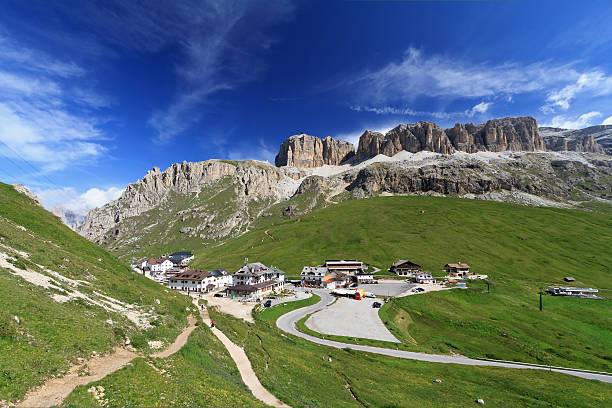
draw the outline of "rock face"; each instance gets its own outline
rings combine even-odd
[[[360,138],[358,150],[356,156],[356,160],[361,161],[375,156],[381,154],[391,157],[403,150],[414,153],[425,150],[445,154],[452,154],[455,150],[443,129],[431,122],[420,122],[412,124],[401,124],[388,132],[384,136],[380,133],[367,130]]]
[[[30,192],[28,188],[21,184],[13,184],[13,188],[17,191],[25,195],[31,199],[38,205],[42,207],[43,207],[43,204],[41,200],[34,194]]]
[[[179,199],[176,195],[184,196],[193,195],[197,196],[207,187],[212,189],[210,195],[214,195],[222,190],[231,191],[232,202],[215,203],[224,210],[224,218],[212,216],[204,211],[196,216],[201,219],[197,227],[201,224],[216,224],[217,230],[223,229],[223,235],[244,221],[239,207],[248,206],[250,201],[267,199],[273,201],[288,199],[300,184],[279,169],[263,162],[241,162],[237,165],[218,160],[211,160],[203,162],[191,162],[175,163],[163,172],[156,167],[149,171],[143,179],[129,185],[119,199],[111,202],[102,207],[91,210],[79,230],[82,235],[95,242],[110,231],[116,228],[116,235],[132,231],[122,231],[117,227],[126,218],[139,216],[147,211],[158,208],[165,202]],[[176,214],[178,219],[187,220],[189,210]],[[177,230],[192,231],[184,228],[192,227],[177,226]],[[203,228],[193,227],[193,231],[199,231]],[[230,210],[236,210],[235,214]]]
[[[338,165],[353,157],[355,153],[354,146],[349,142],[334,139],[329,136],[323,139],[305,134],[298,134],[290,137],[281,144],[279,152],[275,159],[276,166],[289,166],[301,168],[306,168],[319,167],[323,165]]]
[[[570,151],[585,152],[605,154],[606,150],[594,137],[599,134],[601,141],[605,140],[602,136],[608,136],[612,140],[612,126],[609,126],[609,132],[606,132],[608,126],[595,126],[587,129],[574,130],[546,127],[541,127],[540,132],[546,144],[547,149],[553,151]]]
[[[472,153],[479,151],[492,151],[496,152],[505,151],[542,151],[546,150],[546,146],[539,132],[537,121],[531,117],[515,117],[490,120],[483,124],[476,125],[472,124],[457,124],[452,128],[445,131],[456,150]]]

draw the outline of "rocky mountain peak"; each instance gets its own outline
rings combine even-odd
[[[354,147],[350,142],[334,139],[329,136],[323,139],[302,133],[303,134],[294,135],[285,140],[281,145],[278,154],[275,159],[276,166],[288,166],[302,168],[306,168],[319,167],[323,165],[338,165],[354,156],[355,152]]]
[[[452,154],[454,149],[444,130],[434,123],[422,121],[417,123],[409,124],[401,124],[388,132],[384,135],[378,132],[366,131],[360,138],[358,151],[356,155],[358,161],[364,160],[382,154],[390,157],[404,150],[415,153],[424,150],[446,154]]]
[[[540,136],[537,121],[531,117],[508,117],[506,118],[496,119],[490,120],[483,124],[476,125],[472,123],[468,124],[457,124],[452,128],[445,130],[453,145],[457,150],[472,153],[479,151],[492,151],[496,152],[505,151],[543,151],[547,149],[544,141]]]

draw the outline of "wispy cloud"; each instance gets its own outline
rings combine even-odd
[[[612,94],[612,77],[600,71],[594,71],[582,74],[577,78],[575,82],[569,84],[560,89],[551,91],[548,95],[546,99],[547,104],[540,109],[544,112],[553,112],[557,109],[568,110],[572,101],[578,94],[588,92],[596,96]]]
[[[100,142],[104,137],[99,127],[100,122],[87,112],[96,109],[108,103],[90,87],[80,88],[78,84],[86,81],[86,71],[74,63],[55,59],[41,52],[17,44],[4,37],[0,41],[0,155],[18,162],[24,160],[34,163],[43,173],[62,169],[69,165],[77,165],[84,160],[90,160],[101,155],[106,149]],[[23,166],[29,170],[33,169],[28,166]]]
[[[380,115],[394,115],[417,116],[426,116],[441,119],[447,119],[462,114],[457,112],[438,112],[418,111],[407,107],[383,106],[379,107],[369,106],[351,105],[350,109],[359,112],[371,112]]]
[[[244,145],[239,149],[230,150],[228,153],[229,160],[245,161],[243,160],[255,160],[273,163],[276,155],[276,152],[266,144],[264,140],[260,138],[256,145]]]
[[[541,62],[524,65],[510,62],[499,64],[478,63],[458,60],[442,55],[425,55],[419,50],[410,47],[399,62],[392,62],[375,71],[364,73],[350,80],[346,84],[358,85],[362,98],[371,100],[376,103],[392,102],[399,100],[412,100],[419,96],[462,98],[476,98],[497,96],[501,94],[510,95],[547,89],[564,82],[577,80],[580,74],[573,68],[573,64],[555,65],[549,62]]]
[[[458,116],[469,117],[486,114],[494,103],[512,103],[517,95],[541,100],[540,112],[546,115],[552,115],[559,111],[568,111],[574,103],[584,106],[586,100],[592,103],[595,98],[612,95],[612,75],[597,67],[582,67],[582,63],[575,61],[559,64],[548,60],[528,64],[512,62],[493,63],[477,62],[455,59],[447,55],[428,55],[416,48],[409,48],[399,61],[390,62],[376,70],[364,72],[344,81],[338,85],[350,90],[356,103],[350,108],[382,114],[400,114],[412,116],[427,116],[443,119]],[[454,101],[458,103],[470,103],[463,112],[428,112],[394,107],[405,103],[416,104],[421,98]],[[488,100],[472,105],[478,99]]]
[[[148,122],[157,132],[155,142],[166,143],[178,134],[183,132],[203,117],[204,105],[212,95],[221,91],[233,89],[259,76],[265,67],[259,55],[269,47],[272,40],[265,32],[269,26],[287,19],[293,9],[287,0],[267,1],[238,1],[220,0],[184,5],[175,23],[180,25],[180,29],[172,30],[177,37],[183,55],[176,67],[179,87],[173,99],[167,108],[155,111]]]
[[[550,122],[542,125],[543,126],[560,128],[571,129],[578,129],[587,127],[596,124],[594,121],[602,116],[601,112],[595,111],[590,111],[592,112],[585,113],[577,117],[568,117],[563,115],[559,115],[552,118]]]

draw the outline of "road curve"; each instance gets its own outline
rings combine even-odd
[[[327,291],[315,290],[314,292],[322,298],[317,304],[291,311],[279,317],[276,323],[281,330],[314,343],[337,348],[346,348],[400,358],[430,362],[479,366],[488,366],[509,368],[543,370],[557,372],[587,379],[596,380],[612,384],[612,375],[598,372],[558,367],[554,367],[524,363],[485,360],[443,355],[421,353],[370,346],[345,343],[313,337],[297,330],[296,323],[307,315],[323,309],[335,300]]]

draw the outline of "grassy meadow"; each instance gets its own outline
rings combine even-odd
[[[167,358],[138,358],[122,369],[96,382],[77,387],[63,402],[62,407],[125,406],[148,406],[235,407],[265,407],[266,405],[255,399],[242,381],[238,370],[229,354],[223,345],[212,333],[208,327],[200,326],[190,336],[185,346],[178,352]],[[103,387],[104,397],[96,399],[94,393],[87,391],[93,387]]]
[[[61,303],[52,299],[52,295],[67,295],[64,291],[34,285],[0,266],[0,400],[14,402],[20,399],[28,389],[42,383],[45,378],[62,375],[79,358],[88,358],[93,352],[104,353],[130,339],[132,346],[145,353],[149,351],[148,340],[157,340],[170,344],[187,323],[187,307],[191,307],[187,299],[162,287],[151,280],[133,273],[126,264],[63,225],[59,219],[10,186],[0,183],[0,250],[14,266],[23,271],[29,270],[60,282],[48,269],[70,279],[81,281],[78,290],[89,296],[99,299],[99,294],[111,297],[127,304],[138,305],[152,316],[149,328],[139,328],[122,313],[111,312],[78,298]],[[65,289],[76,289],[66,284]]]
[[[461,261],[470,264],[474,273],[488,275],[493,286],[488,295],[483,282],[470,282],[468,290],[445,291],[404,298],[387,305],[380,312],[383,320],[410,350],[438,353],[457,353],[469,356],[523,361],[597,370],[612,371],[612,305],[611,301],[544,296],[544,311],[538,311],[538,290],[552,284],[562,284],[565,276],[577,278],[574,285],[599,288],[603,297],[612,297],[612,250],[612,216],[575,210],[521,206],[496,202],[436,197],[381,197],[347,201],[267,228],[269,236],[260,230],[252,231],[221,245],[196,252],[195,265],[204,268],[215,267],[219,262],[230,271],[240,267],[245,257],[282,268],[291,276],[297,277],[303,266],[320,264],[326,259],[359,259],[381,269],[379,276],[384,277],[386,269],[397,259],[408,259],[420,264],[435,276],[441,276],[444,263]]]
[[[264,386],[283,401],[293,407],[387,407],[462,407],[475,405],[477,398],[483,398],[486,405],[521,407],[596,407],[610,405],[610,384],[585,380],[557,373],[428,363],[394,358],[349,350],[325,347],[285,334],[275,326],[275,319],[280,315],[279,310],[290,311],[289,304],[285,308],[278,306],[255,314],[255,325],[212,310],[211,314],[217,326],[233,341],[244,348],[258,377]],[[434,383],[434,379],[441,379],[442,383]]]

